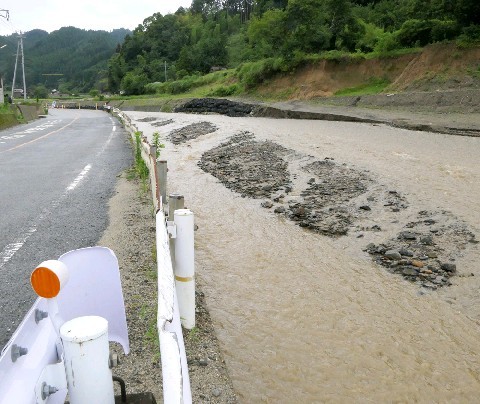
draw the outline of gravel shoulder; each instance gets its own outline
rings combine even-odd
[[[162,380],[158,339],[156,327],[157,283],[155,257],[155,223],[150,195],[144,192],[138,180],[132,178],[132,172],[128,170],[119,176],[115,194],[109,202],[109,225],[98,244],[111,248],[118,257],[124,296],[131,351],[129,355],[124,356],[120,346],[113,345],[111,349],[119,354],[121,364],[112,372],[126,381],[127,394],[152,392],[158,402],[162,402]],[[209,313],[206,308],[202,286],[197,283],[196,302],[196,326],[193,330],[184,332],[193,402],[220,403],[233,403],[237,401],[218,343]]]

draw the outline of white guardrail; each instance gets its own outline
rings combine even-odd
[[[194,230],[193,213],[186,209],[170,210],[170,215],[174,214],[167,223],[164,212],[163,203],[166,199],[166,162],[156,158],[156,147],[149,144],[146,137],[142,136],[141,147],[142,157],[149,170],[153,202],[156,212],[156,240],[158,283],[158,304],[157,323],[160,345],[164,403],[181,403],[190,404],[192,400],[187,362],[181,325],[188,329],[194,328],[195,324],[194,247],[193,238]],[[131,135],[135,143],[135,134],[139,132],[128,116],[119,109],[114,108],[112,112],[122,120],[125,128]],[[172,256],[175,257],[175,269],[172,263]]]

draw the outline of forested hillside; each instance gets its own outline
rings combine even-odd
[[[166,90],[161,82],[190,77],[195,77],[222,68],[237,68],[237,73],[245,86],[253,86],[277,72],[285,72],[319,57],[331,57],[344,52],[352,53],[357,57],[376,55],[380,56],[410,48],[421,47],[431,43],[454,40],[463,45],[479,43],[480,39],[480,2],[476,0],[193,0],[190,9],[180,8],[175,14],[169,15],[154,14],[135,29],[110,60],[108,69],[109,89],[114,92],[122,90],[129,94],[139,94]]]
[[[23,44],[24,48],[26,80],[28,90],[31,94],[35,88],[44,94],[47,89],[59,88],[66,93],[88,92],[92,87],[104,92],[107,88],[107,62],[130,31],[123,29],[115,30],[111,32],[101,31],[88,31],[72,27],[66,27],[50,33],[40,30],[33,30],[24,34]],[[0,38],[1,43],[8,45],[0,51],[0,70],[3,74],[5,84],[9,89],[12,83],[18,40],[18,35],[13,35]],[[19,56],[17,71],[16,87],[22,88],[23,83],[22,78],[21,61]]]

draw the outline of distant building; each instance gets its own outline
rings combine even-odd
[[[226,70],[226,67],[222,66],[212,66],[210,70],[211,73],[221,71]]]
[[[16,97],[23,97],[24,95],[24,91],[23,89],[15,88],[13,92],[14,99]]]

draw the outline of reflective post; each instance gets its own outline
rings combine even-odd
[[[179,209],[174,212],[174,220],[176,227],[175,252],[175,282],[181,321],[182,325],[187,329],[192,329],[195,325],[195,291],[194,268],[194,215],[189,209]]]

